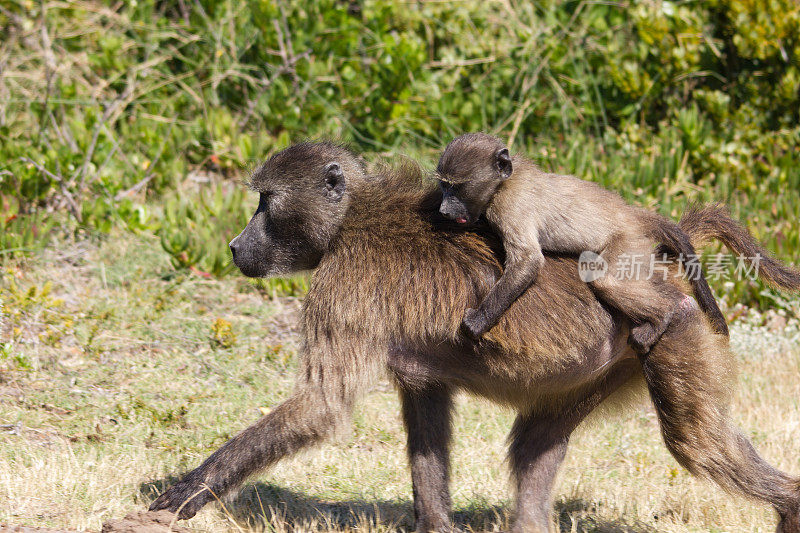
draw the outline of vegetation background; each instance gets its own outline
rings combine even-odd
[[[461,132],[480,130],[496,133],[549,169],[595,180],[636,202],[677,218],[688,201],[724,201],[782,259],[796,259],[800,243],[800,5],[794,0],[744,0],[605,2],[584,0],[531,2],[335,0],[310,1],[136,0],[128,2],[1,0],[0,5],[0,251],[5,257],[43,247],[49,235],[98,236],[116,227],[157,236],[177,268],[193,268],[219,276],[231,272],[226,243],[246,219],[250,207],[237,181],[270,153],[300,139],[330,137],[348,142],[369,155],[409,153],[430,166],[444,143]],[[753,289],[739,284],[725,295],[749,303],[767,301]]]
[[[240,182],[268,154],[300,139],[333,138],[350,143],[370,160],[407,154],[431,168],[444,143],[461,132],[480,130],[495,133],[548,169],[592,179],[633,201],[678,219],[687,202],[724,201],[779,258],[797,262],[800,243],[800,5],[796,0],[602,1],[175,0],[0,0],[0,304],[0,421],[5,429],[0,486],[14,505],[0,519],[87,528],[149,496],[128,484],[111,490],[120,498],[104,501],[109,485],[80,484],[97,467],[106,481],[130,453],[130,476],[159,475],[192,465],[173,463],[188,451],[197,460],[239,426],[226,419],[211,431],[207,410],[223,402],[228,415],[248,418],[254,394],[269,406],[289,387],[293,351],[286,305],[306,289],[303,277],[249,284],[234,276],[226,243],[242,228],[255,204]],[[687,488],[690,498],[665,507],[625,495],[578,505],[562,500],[563,527],[626,527],[640,521],[660,529],[691,530],[722,521],[733,531],[763,522],[763,511],[735,513],[694,505],[705,489]],[[747,313],[741,306],[778,309],[779,314],[751,313],[743,324],[778,326],[785,341],[777,363],[761,362],[744,379],[778,385],[797,366],[796,339],[782,327],[800,312],[798,303],[758,284],[710,279],[731,318]],[[392,458],[367,486],[382,498],[407,498],[404,473]],[[644,426],[608,426],[592,442],[637,444],[636,435],[655,430],[651,420]],[[626,475],[694,488],[681,474],[653,474],[646,457]],[[574,498],[592,490],[613,490],[615,481],[580,478],[570,485]],[[744,403],[744,427],[762,411],[769,419],[768,392]],[[280,324],[259,338],[255,297]],[[358,470],[324,477],[327,483],[351,479],[353,496],[366,494]],[[358,432],[356,442],[374,448],[402,439],[394,426],[375,441]],[[237,311],[220,303],[214,288],[232,292],[253,307]],[[488,408],[468,410],[462,425],[486,423]],[[476,487],[497,473],[463,467]],[[235,524],[286,524],[255,513]],[[380,413],[394,410],[384,390],[371,405]],[[271,375],[276,389],[264,397],[258,374]],[[578,463],[607,460],[585,446]],[[475,493],[455,495],[464,508],[475,508]],[[489,442],[508,415],[500,416],[483,435]],[[780,412],[790,421],[797,417],[796,399]],[[230,517],[197,523],[214,531]],[[50,495],[36,480],[56,483],[58,494]],[[483,528],[482,516],[470,515],[466,523]],[[791,449],[785,467],[800,471]],[[349,490],[345,483],[326,495],[334,498]],[[345,459],[343,454],[324,464],[332,470]],[[605,520],[579,518],[591,509]],[[273,351],[255,354],[266,338]],[[185,372],[205,384],[195,390]],[[296,488],[313,493],[312,479]],[[505,490],[490,484],[480,495]],[[328,516],[340,528],[356,526]],[[398,524],[408,522],[403,503]],[[288,497],[272,495],[276,507]],[[234,385],[217,385],[235,375]]]

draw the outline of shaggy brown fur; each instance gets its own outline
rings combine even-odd
[[[731,427],[727,413],[731,355],[724,336],[714,334],[705,316],[696,309],[672,324],[642,364],[627,346],[628,321],[605,308],[578,278],[576,262],[571,258],[547,257],[536,287],[525,292],[480,343],[469,342],[459,331],[461,310],[477,304],[501,274],[497,242],[481,226],[467,232],[438,218],[439,193],[411,169],[373,179],[358,179],[359,172],[339,149],[306,144],[287,149],[280,164],[269,163],[259,171],[253,184],[262,196],[259,212],[232,245],[242,271],[290,272],[289,256],[304,264],[316,260],[316,268],[303,310],[304,346],[301,350],[296,388],[292,395],[258,422],[241,432],[158,498],[150,508],[179,512],[182,518],[193,516],[205,503],[238,487],[247,477],[302,448],[322,441],[347,419],[356,398],[388,369],[396,380],[402,401],[414,491],[414,504],[418,531],[450,530],[448,478],[451,395],[460,389],[512,406],[520,413],[511,434],[510,455],[517,492],[515,531],[550,531],[551,488],[573,428],[610,394],[644,374],[670,451],[691,471],[708,477],[729,489],[772,504],[781,513],[781,533],[799,533],[799,481],[766,465],[745,439]],[[325,180],[330,162],[339,162],[346,188],[338,198],[331,198]],[[278,190],[293,190],[292,195],[273,204],[266,200]],[[287,218],[296,220],[289,240]],[[318,236],[330,236],[324,247]],[[325,212],[328,220],[310,213]],[[242,245],[257,247],[245,253]]]
[[[679,311],[684,295],[664,279],[663,273],[651,271],[650,262],[655,244],[660,242],[671,251],[692,259],[696,255],[687,235],[672,221],[643,209],[629,205],[617,194],[575,177],[546,173],[521,155],[512,157],[499,139],[483,133],[473,133],[458,136],[443,151],[437,169],[442,184],[443,198],[440,210],[443,215],[464,225],[470,224],[483,215],[500,235],[507,255],[503,274],[477,309],[467,309],[464,318],[464,327],[475,339],[488,332],[516,298],[535,281],[544,259],[543,251],[577,254],[594,251],[607,261],[609,271],[603,276],[589,283],[603,299],[639,324],[631,332],[632,345],[641,353],[646,353],[665,329],[673,314]],[[691,280],[701,306],[709,315],[720,333],[728,334],[725,321],[702,274],[698,272]],[[632,259],[640,263],[637,272],[624,272],[624,265]]]

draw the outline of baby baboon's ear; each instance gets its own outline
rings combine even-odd
[[[512,162],[511,157],[507,148],[502,148],[495,153],[495,166],[500,175],[503,180],[507,179],[512,173]]]
[[[324,178],[326,194],[331,201],[339,201],[345,192],[345,177],[339,163],[337,162],[331,162],[324,167]]]

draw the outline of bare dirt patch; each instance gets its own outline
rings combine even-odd
[[[189,529],[175,525],[175,515],[167,511],[150,512],[146,511],[138,511],[127,515],[122,519],[108,521],[103,524],[101,533],[190,533]],[[75,530],[30,527],[17,525],[8,525],[0,524],[0,533],[79,533]]]
[[[147,512],[149,511],[140,511],[129,514],[122,519],[109,521],[103,524],[101,533],[165,533],[169,532],[178,533],[190,533],[189,529],[175,525],[175,515],[167,511]]]

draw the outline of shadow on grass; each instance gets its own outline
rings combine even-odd
[[[290,531],[370,530],[391,531],[414,531],[414,515],[412,502],[407,500],[390,501],[384,500],[327,500],[297,492],[278,486],[260,482],[247,485],[231,499],[223,500],[224,507],[217,511],[225,514],[243,528],[264,529],[271,530],[271,526]],[[560,532],[603,533],[654,533],[656,529],[642,524],[633,524],[617,520],[609,521],[597,517],[595,505],[582,499],[572,499],[556,502],[555,513]],[[487,504],[472,505],[456,509],[453,515],[453,521],[460,530],[477,532],[506,530],[510,525],[511,511],[507,506]],[[142,502],[147,505],[178,478],[172,477],[165,479],[140,484],[140,494]]]
[[[557,523],[561,532],[611,533],[657,533],[657,529],[642,523],[633,523],[623,520],[607,520],[598,518],[595,504],[579,498],[558,501],[555,505]]]

